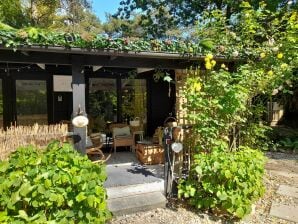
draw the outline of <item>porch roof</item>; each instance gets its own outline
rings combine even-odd
[[[195,63],[199,63],[204,59],[204,55],[209,52],[208,48],[204,46],[202,42],[193,42],[177,40],[147,40],[136,38],[116,38],[112,39],[104,36],[88,34],[73,34],[52,32],[33,28],[19,29],[21,30],[11,28],[7,30],[0,30],[0,61],[11,63],[37,63],[52,64],[71,65],[71,57],[81,55],[82,63],[87,66],[92,65],[115,67],[134,68],[138,67],[153,68],[166,68],[170,69],[181,68],[185,68]],[[228,58],[224,56],[215,56],[216,61],[235,61],[235,58]]]

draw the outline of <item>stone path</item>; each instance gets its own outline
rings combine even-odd
[[[298,167],[298,163],[294,156],[284,159],[278,158],[278,154],[273,154],[271,158],[269,154],[269,160],[266,166],[268,172],[277,176],[277,178],[285,179],[285,184],[281,184],[277,186],[276,193],[276,197],[272,198],[272,202],[270,210],[270,216],[292,223],[298,223]]]

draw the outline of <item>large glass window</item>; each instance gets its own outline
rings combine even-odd
[[[42,124],[48,124],[47,107],[47,101],[46,80],[16,80],[16,100],[17,122],[18,125],[31,125],[35,123]]]
[[[4,127],[3,126],[3,99],[2,84],[2,79],[0,79],[0,128]]]
[[[144,123],[146,123],[147,107],[147,101],[146,80],[144,79],[122,79],[121,82],[122,112],[122,117],[124,121],[128,121],[137,117]]]
[[[117,86],[116,79],[102,78],[90,78],[89,81],[89,126],[92,132],[103,131],[107,122],[117,122]]]

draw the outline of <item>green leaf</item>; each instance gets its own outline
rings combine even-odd
[[[85,192],[80,192],[76,197],[76,201],[79,202],[80,202],[86,199],[87,198],[84,193]]]
[[[235,213],[237,217],[242,218],[244,217],[245,213],[242,207],[238,207],[240,208],[237,208],[236,213]]]
[[[229,170],[225,170],[225,177],[228,179],[232,177],[232,175],[230,171]]]
[[[87,201],[90,207],[93,207],[94,203],[94,196],[93,195],[89,195],[87,198]]]
[[[216,194],[218,198],[222,201],[225,201],[227,199],[227,195],[226,192],[224,192],[218,191]]]
[[[68,206],[71,207],[72,207],[74,203],[73,200],[68,200],[67,203]]]
[[[32,206],[36,208],[40,207],[39,206],[39,205],[38,201],[34,200],[33,202],[32,200]]]
[[[13,192],[11,196],[11,200],[12,204],[14,204],[18,202],[19,200],[20,202],[21,197],[19,195],[19,191],[15,192]]]
[[[195,170],[198,175],[198,176],[202,176],[202,168],[200,166],[196,166]]]
[[[57,194],[53,193],[51,193],[49,199],[50,201],[55,202],[56,202],[58,198]]]
[[[214,44],[213,40],[209,39],[205,39],[207,40],[202,40],[200,43],[201,46],[205,47],[205,48],[210,50],[214,49]]]
[[[45,186],[48,190],[52,185],[52,183],[50,179],[46,179],[44,183]]]
[[[102,196],[104,193],[103,188],[98,186],[95,187],[95,192],[97,196]]]
[[[6,161],[1,161],[0,164],[0,172],[5,173],[6,171],[9,167],[9,163]]]
[[[31,186],[30,183],[26,182],[28,183],[21,184],[23,185],[21,186],[19,192],[20,190],[20,195],[25,197],[27,194],[31,192],[34,187]]]
[[[82,211],[79,211],[78,214],[79,218],[82,218],[84,215]]]
[[[220,167],[220,163],[216,161],[213,165],[214,169],[216,170]]]
[[[19,210],[18,213],[19,213],[19,217],[27,221],[28,221],[28,216],[26,212],[27,211],[21,210]]]

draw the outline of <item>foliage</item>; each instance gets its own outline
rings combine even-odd
[[[23,26],[26,21],[25,16],[23,13],[20,0],[2,0],[0,6],[0,21],[8,24],[14,27],[20,28],[19,27]]]
[[[266,116],[265,106],[268,101],[276,100],[276,94],[291,94],[293,90],[293,84],[298,80],[294,70],[298,67],[297,41],[298,17],[297,11],[286,8],[282,8],[275,12],[270,12],[262,1],[256,11],[248,2],[241,2],[239,13],[233,19],[234,26],[230,26],[229,21],[225,14],[219,10],[204,12],[198,27],[197,36],[199,40],[205,40],[203,44],[210,52],[239,57],[245,60],[234,63],[222,63],[210,53],[206,55],[204,64],[197,68],[192,68],[187,71],[186,86],[184,94],[186,101],[184,107],[188,112],[188,120],[192,125],[192,134],[190,138],[192,142],[192,166],[189,177],[179,185],[180,196],[190,198],[189,202],[199,208],[209,208],[226,212],[240,218],[249,213],[252,202],[262,195],[264,189],[261,181],[264,167],[264,159],[260,152],[249,148],[267,149],[271,146],[267,135],[271,130],[262,119]]]
[[[235,79],[234,74],[222,69],[217,72],[205,73],[201,72],[198,70],[190,70],[188,73],[188,77],[186,83],[186,90],[185,95],[187,104],[183,105],[191,112],[188,115],[188,119],[191,124],[193,124],[193,134],[196,135],[196,148],[197,152],[202,150],[204,151],[208,151],[215,145],[219,139],[229,141],[229,135],[231,128],[240,122],[244,122],[245,118],[241,116],[246,110],[245,106],[248,99],[248,92],[243,86],[235,84]]]
[[[226,22],[226,17],[219,11],[208,12],[197,35],[206,40],[209,39],[210,50],[226,52],[234,49],[231,54],[246,59],[246,63],[239,64],[233,71],[229,64],[218,64],[212,54],[207,54],[205,59],[204,72],[189,70],[186,85],[185,95],[187,102],[185,108],[190,112],[188,117],[190,122],[194,125],[194,132],[197,136],[197,147],[206,151],[211,149],[215,144],[217,140],[233,141],[235,148],[235,138],[239,139],[237,144],[260,147],[266,140],[267,127],[261,123],[265,111],[263,106],[278,93],[291,94],[293,85],[297,78],[293,71],[298,65],[298,53],[292,49],[298,49],[297,34],[298,25],[297,21],[298,16],[296,11],[291,11],[282,14],[278,12],[270,13],[261,2],[259,10],[255,10],[245,1],[241,6],[243,11],[237,16],[237,30],[232,31]],[[229,135],[235,131],[241,133],[231,139]],[[269,23],[272,29],[266,29]],[[271,18],[270,22],[267,17]]]
[[[286,138],[281,140],[278,142],[278,146],[279,145],[283,148],[284,148],[288,150],[298,151],[298,138]]]
[[[122,19],[129,19],[133,13],[141,11],[142,18],[140,24],[148,33],[155,37],[165,37],[166,31],[174,27],[182,27],[195,25],[197,21],[202,20],[202,16],[206,11],[217,10],[222,12],[229,20],[231,17],[231,23],[227,21],[231,25],[234,16],[238,14],[241,9],[241,1],[219,0],[208,1],[206,0],[195,1],[169,0],[157,0],[153,1],[149,0],[121,0],[119,9],[115,16],[116,16]],[[278,10],[281,7],[287,6],[288,1],[284,0],[266,0],[265,2],[267,5],[266,9],[272,11]],[[255,9],[257,9],[260,1],[252,0],[250,2]],[[290,1],[294,3],[290,7],[297,9],[297,1]]]
[[[226,146],[222,145],[220,147],[214,148],[210,154],[203,153],[195,155],[194,162],[191,174],[192,178],[180,183],[178,192],[179,196],[187,199],[194,206],[201,209],[210,209],[232,215],[236,217],[241,218],[250,213],[251,209],[251,204],[261,196],[263,195],[265,189],[262,182],[262,178],[264,173],[264,168],[265,158],[261,152],[248,148],[243,148],[236,152],[225,152]]]
[[[87,158],[80,155],[68,144],[60,146],[58,142],[49,143],[47,150],[42,152],[32,147],[28,147],[20,148],[12,154],[9,161],[0,161],[0,219],[1,223],[96,223],[103,223],[111,217],[106,204],[106,193],[103,187],[103,183],[106,178],[104,167],[93,164]]]
[[[148,40],[140,38],[112,38],[102,35],[95,35],[91,33],[71,33],[57,32],[31,27],[21,29],[4,29],[0,30],[0,44],[10,47],[16,48],[25,45],[32,46],[30,45],[49,46],[62,46],[67,48],[72,47],[106,49],[112,49],[120,51],[136,51],[170,52],[185,54],[189,56],[203,54],[206,50],[200,43],[190,42],[186,42],[182,40]]]
[[[83,32],[94,32],[96,33],[101,31],[101,23],[92,11],[90,0],[9,0],[2,0],[0,6],[0,21],[8,24],[14,27],[19,28],[29,27],[32,26],[40,28],[47,28],[60,31]]]
[[[110,15],[107,15],[107,20],[103,25],[103,32],[109,36],[112,37],[120,37],[118,36],[125,37],[143,37],[147,35],[145,35],[145,31],[139,24],[141,19],[141,15],[136,14],[133,18],[129,20],[119,19],[114,17]]]

